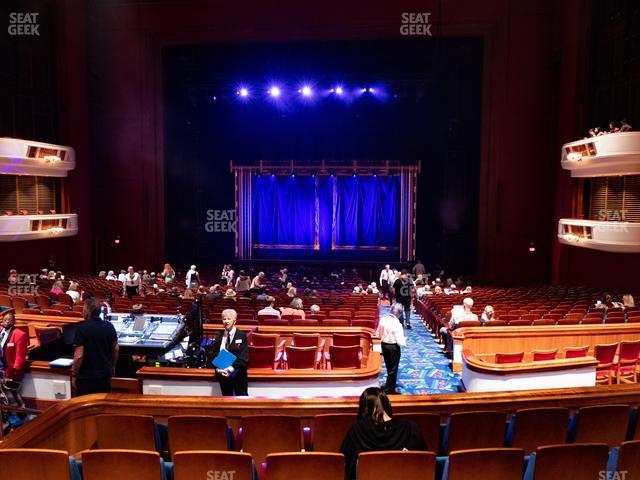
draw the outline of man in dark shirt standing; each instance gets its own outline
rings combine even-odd
[[[72,373],[72,383],[76,390],[76,397],[93,393],[109,393],[111,389],[111,382],[118,356],[118,350],[117,335],[115,329],[111,323],[100,318],[100,306],[98,300],[92,297],[85,301],[83,312],[85,320],[79,323],[76,332],[74,358]]]
[[[405,328],[410,329],[412,328],[410,323],[411,305],[412,283],[408,277],[407,270],[403,269],[399,278],[394,282],[393,287],[396,302],[401,304],[404,308],[404,314],[401,322]]]

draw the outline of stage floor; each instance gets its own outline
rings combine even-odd
[[[449,359],[443,354],[441,349],[414,310],[411,321],[412,329],[404,331],[407,338],[407,346],[402,348],[398,379],[398,389],[401,394],[415,395],[422,394],[457,393],[460,385],[460,376],[452,372]],[[380,376],[380,385],[384,384],[386,377],[386,370],[384,363]],[[381,306],[381,315],[388,313],[389,307]]]

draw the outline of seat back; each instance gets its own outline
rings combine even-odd
[[[618,472],[627,472],[625,476],[630,479],[640,478],[640,440],[633,440],[631,441],[623,442],[620,446],[617,467],[614,469]]]
[[[284,315],[279,319],[275,318],[269,319],[259,320],[260,323],[266,326],[288,326],[289,324],[289,319],[284,317],[290,317],[288,316]]]
[[[398,479],[406,480],[416,480],[431,479],[435,478],[435,453],[431,452],[405,451],[378,451],[361,453],[358,457],[357,468],[357,476],[358,480]]]
[[[449,453],[456,450],[465,450],[477,448],[499,448],[503,446],[504,442],[506,415],[504,412],[491,411],[474,411],[472,412],[466,412],[452,413],[449,419],[447,433],[448,440],[447,445]]]
[[[349,320],[345,319],[327,318],[329,319],[323,319],[321,324],[324,326],[349,327]]]
[[[290,321],[291,326],[310,327],[315,327],[319,326],[319,321],[316,319],[311,319],[307,318],[303,319],[299,318],[295,318]]]
[[[176,452],[195,450],[220,450],[224,451],[229,449],[228,436],[228,427],[226,418],[221,417],[198,415],[177,415],[168,418],[168,429],[170,453],[173,457]]]
[[[345,464],[344,455],[337,453],[298,452],[294,453],[277,453],[268,455],[266,459],[266,480],[289,480],[297,478],[307,480],[344,480]]]
[[[588,351],[590,346],[586,345],[587,346],[565,347],[565,358],[578,358],[587,356]]]
[[[619,356],[618,360],[620,364],[632,364],[637,362],[640,355],[640,341],[624,341],[620,343]]]
[[[558,349],[556,347],[555,349],[545,350],[534,350],[532,353],[532,361],[540,361],[555,360],[557,356]]]
[[[604,478],[599,475],[605,470],[608,457],[608,447],[604,444],[566,444],[564,445],[557,445],[543,446],[537,449],[535,461],[535,480],[555,480],[559,478],[590,479]]]
[[[275,347],[278,341],[279,335],[275,334],[268,334],[252,333],[249,337],[249,346],[260,346],[264,347],[271,346]]]
[[[628,405],[602,405],[600,406],[584,407],[579,409],[577,413],[575,428],[575,436],[574,441],[577,443],[605,443],[611,448],[620,444],[625,440],[629,420],[630,408]]]
[[[241,443],[243,451],[251,454],[259,470],[267,455],[272,453],[291,452],[299,452],[302,448],[301,428],[299,417],[280,415],[260,415],[241,417],[241,427],[242,431],[239,439]]]
[[[496,353],[495,358],[495,362],[499,364],[512,363],[518,363],[522,362],[524,356],[524,352],[519,352],[515,353]]]
[[[394,415],[394,418],[399,419],[403,419],[412,421],[416,423],[422,435],[427,447],[427,450],[438,453],[440,442],[440,417],[438,414],[416,413],[410,413],[406,414],[398,414]]]
[[[463,320],[458,322],[458,328],[472,327],[476,327],[481,326],[481,324],[479,320]]]
[[[0,478],[4,479],[37,480],[42,480],[43,478],[50,478],[58,480],[70,480],[71,475],[70,473],[69,454],[65,451],[41,449],[19,448],[21,449],[0,449]],[[42,475],[46,471],[46,477]]]
[[[360,346],[361,339],[359,335],[345,334],[333,334],[332,339],[332,345],[337,346],[351,346],[356,345]]]
[[[253,461],[251,455],[247,453],[223,451],[196,451],[176,452],[173,457],[174,467],[174,480],[182,480],[207,479],[211,478],[211,472],[225,472],[226,478],[245,479],[253,479]],[[235,472],[232,476],[229,472]]]
[[[249,361],[248,365],[250,368],[269,368],[273,369],[275,358],[275,346],[262,346],[248,345]]]
[[[320,334],[313,334],[293,333],[293,345],[297,347],[318,347],[320,343],[321,339]]]
[[[125,449],[147,451],[155,452],[157,450],[155,424],[153,416],[134,415],[106,414],[106,415],[96,415],[97,441],[97,449]]]
[[[82,474],[83,480],[102,480],[111,478],[121,480],[160,480],[161,476],[161,466],[159,454],[155,452],[120,449],[109,449],[105,450],[90,450],[82,452]]]
[[[317,347],[315,346],[306,347],[286,346],[285,349],[286,351],[288,368],[293,369],[314,369],[316,365],[316,358],[318,354]]]
[[[537,447],[544,445],[560,444],[566,442],[568,421],[569,417],[569,410],[565,408],[536,408],[528,409],[518,410],[512,420],[514,427],[511,446],[515,448],[522,448],[528,454],[536,450]]]
[[[347,433],[356,421],[356,416],[352,414],[321,414],[314,417],[312,436],[313,450],[320,452],[338,452]]]
[[[507,326],[507,320],[495,319],[493,320],[489,320],[484,323],[484,326],[493,327],[500,327]]]
[[[600,366],[608,365],[612,364],[618,347],[617,341],[616,343],[606,344],[599,344],[595,345],[594,350],[594,356],[598,361]]]
[[[331,345],[329,348],[329,354],[332,369],[351,369],[360,368],[360,355],[361,349],[360,345],[342,346]]]
[[[448,476],[448,480],[464,480],[468,479],[479,480],[521,480],[523,476],[524,464],[524,451],[520,449],[502,448],[496,449],[485,449],[465,450],[453,452],[449,455]]]

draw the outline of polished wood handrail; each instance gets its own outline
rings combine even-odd
[[[575,358],[549,360],[532,362],[506,363],[497,363],[493,361],[495,354],[484,354],[476,355],[469,349],[463,349],[462,355],[463,361],[470,370],[480,373],[492,375],[500,375],[504,376],[527,373],[543,373],[557,371],[572,370],[578,368],[596,367],[599,363],[595,358],[591,356]]]
[[[0,448],[56,448],[74,452],[90,447],[95,440],[95,415],[112,413],[153,415],[158,422],[165,422],[169,416],[181,414],[226,416],[232,424],[237,424],[242,416],[260,414],[287,414],[301,417],[304,426],[312,424],[313,415],[328,413],[357,413],[358,397],[280,398],[252,398],[164,396],[118,394],[94,394],[57,403],[30,422],[13,433]],[[640,387],[637,383],[624,385],[484,393],[470,393],[427,395],[406,395],[390,396],[395,413],[436,413],[445,416],[453,412],[484,410],[514,411],[518,409],[541,407],[564,407],[572,409],[590,405],[617,404],[637,405],[640,401]]]

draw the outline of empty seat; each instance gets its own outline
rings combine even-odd
[[[400,419],[410,420],[416,423],[422,435],[427,447],[427,450],[437,453],[439,452],[440,440],[440,417],[438,414],[416,413],[410,413],[406,414],[395,414],[393,418]]]
[[[536,450],[538,446],[566,443],[567,431],[569,415],[569,410],[565,408],[535,408],[529,409],[518,410],[511,420],[509,427],[509,435],[512,447],[524,449],[527,454]]]
[[[328,318],[330,319],[325,319],[321,321],[322,326],[344,327],[348,327],[349,325],[349,320],[345,319],[340,319]]]
[[[587,356],[588,351],[590,347],[587,345],[585,346],[567,347],[564,349],[565,353],[565,358],[578,358]]]
[[[334,369],[353,369],[360,368],[361,356],[361,349],[360,345],[345,346],[331,345],[329,348],[329,356],[327,360],[327,367]]]
[[[380,451],[376,452],[367,452],[359,454],[357,464],[357,480],[401,479],[404,480],[416,480],[431,479],[435,478],[435,453],[431,452],[403,451]]]
[[[243,451],[251,454],[259,471],[261,471],[267,455],[272,453],[291,452],[299,452],[302,448],[302,442],[300,422],[299,417],[280,415],[259,415],[242,417],[240,430],[238,436],[238,441]]]
[[[266,480],[289,480],[297,478],[308,480],[344,480],[345,464],[344,456],[339,453],[295,452],[297,453],[281,453],[269,454],[266,459]]]
[[[524,352],[519,352],[515,353],[495,353],[495,362],[499,364],[514,363],[518,363],[522,362],[524,356]]]
[[[635,440],[622,443],[619,448],[614,448],[610,456],[608,470],[612,472],[627,472],[623,477],[630,480],[634,480],[640,478],[640,440]]]
[[[450,416],[446,431],[446,443],[448,451],[463,450],[478,448],[498,448],[502,447],[504,443],[506,415],[504,412],[488,411],[474,411],[472,412],[464,412],[454,413]]]
[[[532,322],[531,320],[524,319],[521,319],[517,320],[513,320],[509,322],[509,326],[531,326]]]
[[[0,449],[0,478],[4,479],[37,480],[55,479],[56,480],[67,480],[71,479],[69,456],[68,452],[64,451],[41,449],[19,448],[21,449]]]
[[[247,479],[249,480],[253,478],[253,461],[251,455],[247,453],[218,451],[186,451],[177,453],[173,456],[174,468],[174,480],[187,480],[216,478],[211,476],[211,472],[225,472],[228,479]],[[232,477],[228,472],[235,472]]]
[[[577,443],[605,443],[611,447],[617,446],[625,440],[628,426],[630,409],[629,405],[603,405],[601,406],[583,407],[578,410],[572,419],[570,427],[570,436],[573,441]]]
[[[443,478],[447,480],[522,480],[524,468],[524,451],[520,449],[499,448],[497,449],[485,449],[465,450],[452,452],[449,457],[447,470]]]
[[[312,450],[320,452],[339,452],[343,441],[347,433],[356,420],[356,416],[351,414],[323,414],[314,416],[313,428],[311,432],[312,436]]]
[[[604,444],[568,444],[564,445],[541,446],[532,457],[525,473],[525,480],[557,480],[561,478],[567,478],[581,480],[605,478],[601,474],[605,469],[608,457],[608,447]]]
[[[96,415],[97,449],[125,449],[136,450],[157,451],[158,449],[154,418],[152,416],[134,415],[124,415],[109,414],[105,415]]]
[[[288,368],[291,369],[315,369],[319,367],[321,357],[321,353],[318,350],[317,346],[302,347],[292,346],[285,346],[285,355],[284,359]]]
[[[160,480],[162,471],[160,457],[158,453],[145,451],[116,449],[109,449],[105,450],[89,450],[82,452],[82,474],[83,480],[102,480],[111,478],[121,480]]]
[[[248,339],[249,345],[258,346],[271,346],[275,347],[278,345],[279,335],[275,334],[269,334],[251,333]]]
[[[168,418],[168,430],[170,451],[172,456],[177,452],[192,450],[229,450],[228,426],[226,418],[221,417],[198,415],[177,415]]]
[[[624,341],[620,343],[618,359],[614,366],[614,370],[617,383],[637,383],[637,368],[640,355],[640,341]]]
[[[276,346],[262,346],[248,345],[249,357],[248,368],[260,368],[277,369],[280,361],[280,352],[276,353]]]
[[[532,325],[535,326],[551,326],[556,325],[557,319],[553,318],[541,318],[543,319],[538,319],[534,320]]]
[[[613,343],[609,344],[599,344],[594,347],[594,356],[599,362],[596,368],[596,383],[608,384],[612,384],[613,375],[612,374],[614,358],[618,347],[618,343]]]
[[[536,350],[532,351],[532,361],[540,361],[555,360],[557,355],[558,350],[556,347],[555,349],[545,350]]]

